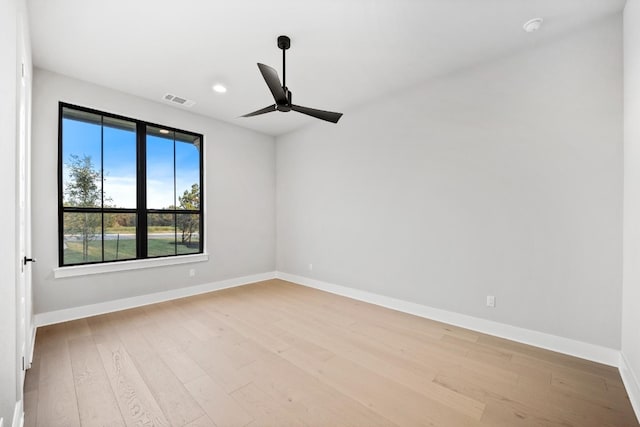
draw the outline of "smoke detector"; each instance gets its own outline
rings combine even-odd
[[[523,26],[523,30],[528,33],[531,33],[537,31],[541,26],[543,22],[543,18],[535,18],[526,22]]]
[[[191,100],[168,93],[163,96],[163,100],[180,105],[186,107],[191,107],[195,105],[195,101]]]

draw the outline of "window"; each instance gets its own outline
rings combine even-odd
[[[144,122],[67,104],[59,103],[59,153],[58,157],[59,217],[59,265],[64,266],[185,255],[203,252],[203,217],[202,212],[203,176],[202,135]]]

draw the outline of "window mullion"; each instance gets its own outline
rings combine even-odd
[[[147,258],[147,233],[148,229],[147,225],[146,180],[146,125],[142,123],[137,123],[137,162],[138,166],[136,183],[137,187],[137,225],[136,229],[137,249],[137,257],[141,259]]]
[[[100,192],[101,198],[101,250],[102,260],[104,263],[105,257],[104,253],[105,231],[105,223],[104,209],[105,205],[104,190],[104,116],[101,116],[101,140],[100,163],[100,182],[101,188]]]
[[[178,207],[177,193],[176,189],[177,185],[176,160],[176,148],[175,131],[173,134],[173,189],[174,205],[174,209],[177,211]],[[178,216],[176,211],[174,214],[174,255],[177,255],[177,229],[178,227],[177,220]]]

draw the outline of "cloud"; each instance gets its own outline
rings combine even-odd
[[[104,195],[111,199],[110,205],[122,208],[136,208],[136,177],[128,177],[106,176],[104,183]]]

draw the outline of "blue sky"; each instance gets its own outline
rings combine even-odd
[[[103,159],[105,176],[104,189],[105,195],[112,199],[111,206],[130,208],[136,208],[136,149],[135,132],[104,126],[104,160],[101,153],[101,129],[100,125],[67,119],[63,119],[63,138],[64,142],[63,163],[68,163],[71,153],[79,156],[90,155],[94,168],[98,170]],[[165,208],[179,202],[174,199],[174,174],[173,139],[147,136],[147,208]],[[175,178],[177,197],[194,184],[199,182],[199,151],[193,144],[175,141]],[[66,166],[64,174],[66,180]]]

